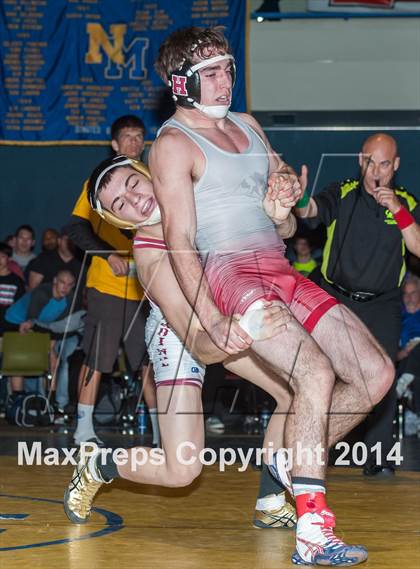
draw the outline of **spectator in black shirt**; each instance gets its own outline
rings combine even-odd
[[[71,272],[77,281],[81,268],[81,262],[74,256],[73,247],[66,231],[62,230],[58,240],[58,245],[57,249],[45,251],[41,252],[30,264],[28,268],[29,272],[29,290],[31,290],[43,282],[48,283],[52,282],[54,277],[62,270],[67,270]]]
[[[5,313],[7,308],[20,298],[25,292],[25,285],[22,279],[10,271],[8,265],[9,259],[12,254],[12,249],[5,243],[0,243],[0,335],[9,330],[14,330],[16,327],[5,321]]]
[[[42,237],[42,241],[41,243],[42,251],[52,251],[57,249],[58,245],[58,241],[60,234],[56,229],[52,228],[48,228],[43,231]]]
[[[0,243],[0,336],[9,331],[16,331],[18,326],[10,323],[5,320],[5,314],[7,309],[25,293],[25,285],[24,281],[10,270],[8,265],[12,252],[12,248],[5,243]],[[19,395],[23,390],[23,377],[10,377],[11,388],[13,396]]]

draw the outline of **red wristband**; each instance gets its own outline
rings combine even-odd
[[[402,230],[408,227],[414,223],[415,223],[415,219],[414,218],[411,214],[406,208],[402,206],[397,212],[393,214],[393,216],[400,230]]]

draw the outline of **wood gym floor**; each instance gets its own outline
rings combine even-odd
[[[101,490],[95,502],[96,510],[89,523],[83,526],[72,525],[67,519],[62,508],[63,493],[72,471],[72,466],[18,466],[16,453],[10,453],[12,442],[16,445],[22,430],[17,429],[6,433],[0,454],[0,568],[103,569],[110,567],[127,568],[190,569],[280,569],[292,567],[290,556],[294,547],[294,532],[290,530],[257,530],[251,526],[260,473],[251,468],[240,474],[234,465],[221,473],[216,466],[205,468],[201,477],[190,488],[173,490],[155,487],[139,486],[120,480]],[[368,569],[420,569],[420,472],[399,471],[393,480],[365,480],[359,468],[333,468],[329,469],[329,501],[338,518],[337,532],[345,541],[366,545],[369,551],[369,561],[362,566]],[[48,440],[57,442],[57,438],[50,434]]]

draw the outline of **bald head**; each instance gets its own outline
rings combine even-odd
[[[383,133],[377,133],[368,137],[364,142],[362,147],[362,151],[359,155],[359,161],[364,188],[372,196],[377,186],[387,187],[391,187],[393,177],[400,164],[400,160],[397,155],[398,149],[395,139],[390,135]]]
[[[380,148],[396,157],[398,150],[396,140],[391,136],[387,134],[383,133],[377,133],[368,137],[365,141],[362,148],[362,154],[372,154],[376,150]]]

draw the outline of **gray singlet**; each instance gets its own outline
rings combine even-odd
[[[201,256],[207,254],[223,254],[231,251],[273,249],[284,249],[283,241],[278,235],[272,221],[265,213],[262,204],[267,188],[269,161],[265,144],[257,133],[245,122],[232,112],[227,117],[245,133],[249,142],[248,147],[243,153],[233,153],[221,149],[201,135],[172,118],[163,124],[158,134],[165,128],[177,128],[186,134],[201,149],[206,161],[205,171],[194,187],[197,221],[196,246]]]

